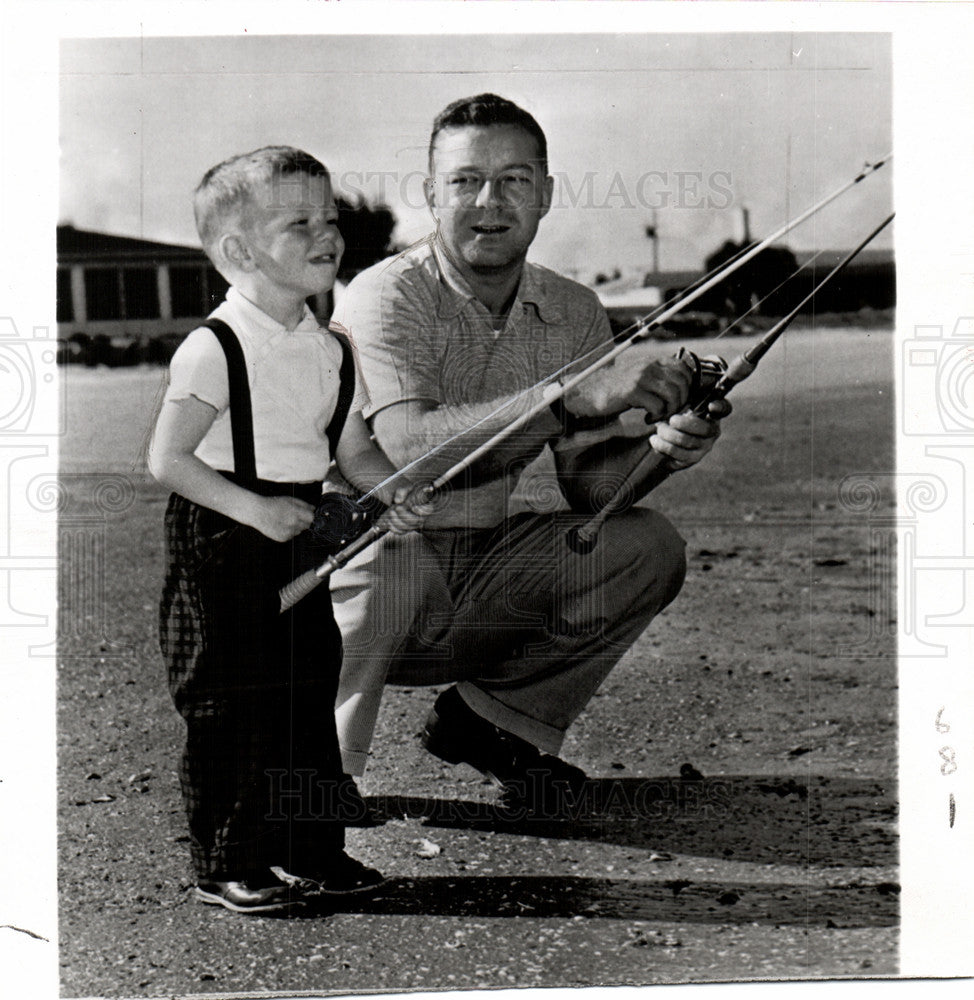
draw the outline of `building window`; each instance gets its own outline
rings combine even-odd
[[[156,267],[128,267],[123,269],[123,283],[126,319],[154,319],[160,316]]]
[[[118,268],[110,268],[90,267],[85,269],[85,281],[87,316],[89,320],[117,320],[122,318],[122,303]]]
[[[56,318],[59,323],[68,323],[73,322],[75,317],[73,304],[71,284],[71,273],[69,268],[57,268],[56,300]]]

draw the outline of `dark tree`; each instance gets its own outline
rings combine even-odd
[[[372,208],[362,200],[354,203],[338,197],[339,228],[345,243],[345,250],[339,273],[340,280],[347,282],[361,271],[392,253],[391,240],[396,221],[394,215],[387,207],[380,205]]]
[[[730,316],[740,315],[754,303],[768,296],[759,311],[768,315],[775,315],[785,311],[790,299],[787,286],[772,295],[771,293],[797,270],[797,260],[789,248],[778,246],[769,246],[718,284],[700,301],[699,308]],[[710,271],[729,261],[743,249],[743,245],[728,240],[705,260],[705,272]]]

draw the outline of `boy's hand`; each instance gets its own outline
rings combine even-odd
[[[426,517],[433,513],[432,496],[432,487],[427,483],[399,486],[393,493],[393,503],[385,513],[376,521],[376,526],[396,534],[404,533],[421,528]]]
[[[311,525],[314,512],[313,506],[297,498],[281,496],[277,497],[259,497],[255,510],[255,517],[251,525],[273,541],[284,542],[295,537]]]

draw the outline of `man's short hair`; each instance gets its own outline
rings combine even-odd
[[[438,134],[445,129],[453,127],[503,125],[512,125],[520,127],[535,139],[542,168],[547,174],[547,142],[543,130],[532,115],[514,103],[493,93],[485,93],[460,99],[449,104],[434,120],[429,146],[429,165],[432,173],[434,147]]]
[[[225,232],[227,223],[245,210],[260,188],[280,178],[298,174],[328,177],[328,170],[320,161],[304,151],[288,146],[268,146],[229,158],[208,170],[194,192],[194,212],[198,233],[207,254]]]

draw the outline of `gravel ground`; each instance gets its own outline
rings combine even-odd
[[[132,471],[146,412],[159,382],[160,371],[67,371],[66,404],[78,414],[61,452],[67,501],[62,518],[59,704],[60,956],[63,996],[166,996],[275,990],[341,993],[503,986],[565,986],[895,975],[897,967],[896,674],[891,595],[892,548],[872,515],[893,509],[887,475],[893,467],[892,335],[886,330],[798,330],[739,391],[719,449],[704,466],[665,484],[652,497],[687,537],[690,568],[683,593],[629,652],[570,731],[563,755],[589,772],[601,809],[583,804],[566,820],[527,823],[497,810],[492,789],[470,770],[450,767],[424,753],[415,739],[435,690],[390,688],[384,702],[373,761],[360,785],[381,825],[349,831],[350,851],[393,877],[377,900],[337,914],[298,919],[244,918],[193,902],[176,768],[182,725],[168,699],[153,629],[162,565],[162,491]],[[859,474],[879,492],[876,509],[840,483]],[[93,514],[105,523],[104,535],[71,531]],[[730,356],[743,346],[735,339],[719,346]]]

